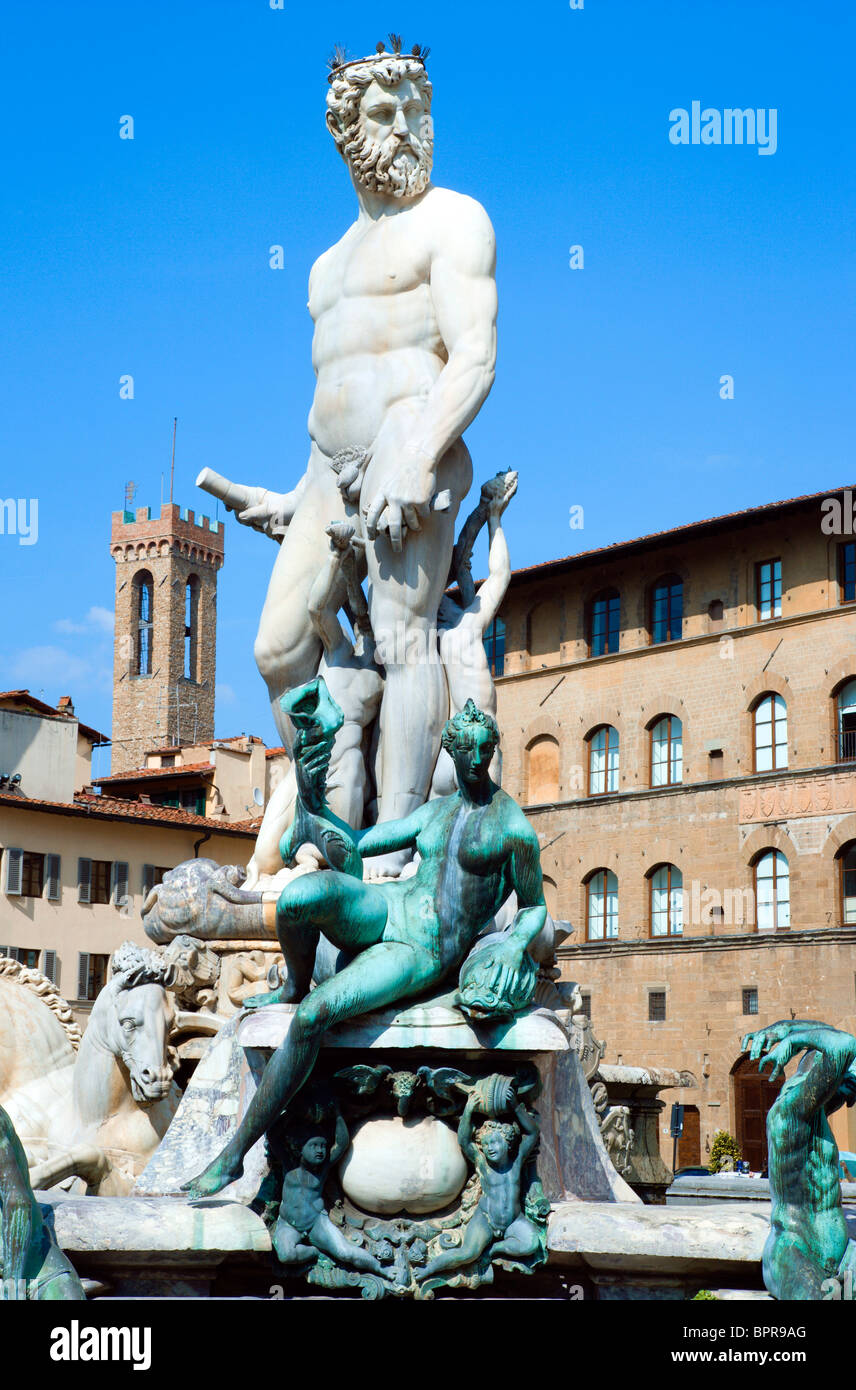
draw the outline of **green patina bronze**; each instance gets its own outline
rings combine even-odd
[[[797,1072],[786,1080],[767,1118],[770,1190],[772,1205],[770,1231],[763,1254],[764,1285],[775,1298],[785,1300],[819,1300],[830,1296],[831,1281],[842,1280],[856,1272],[856,1245],[850,1239],[842,1207],[837,1148],[827,1117],[844,1104],[853,1104],[856,1094],[856,1037],[814,1020],[785,1020],[745,1036],[743,1046],[762,1069],[771,1063],[771,1080],[783,1074],[788,1061],[803,1053]]]
[[[83,1300],[86,1295],[70,1261],[57,1244],[36,1200],[30,1183],[26,1155],[10,1118],[0,1106],[0,1223],[2,1259],[0,1270],[0,1301],[34,1300],[49,1301]]]
[[[516,802],[492,781],[488,770],[500,736],[495,722],[471,702],[445,726],[441,742],[454,761],[458,791],[424,804],[406,818],[356,832],[329,811],[322,790],[337,711],[320,679],[284,697],[304,721],[296,750],[299,829],[284,847],[289,855],[308,840],[329,850],[338,868],[296,877],[284,888],[277,906],[277,929],[289,976],[280,990],[247,1001],[246,1008],[284,1002],[299,1004],[286,1039],[268,1061],[260,1085],[236,1134],[205,1171],[185,1186],[193,1200],[214,1194],[240,1176],[247,1151],[273,1124],[310,1076],[323,1034],[335,1024],[428,992],[460,970],[458,1005],[475,1018],[507,1018],[530,1003],[537,970],[527,950],[546,922],[538,839]],[[357,860],[404,849],[417,849],[421,860],[414,875],[390,882],[363,882]],[[341,971],[309,992],[316,951],[321,934],[352,959]],[[462,972],[473,946],[513,891],[520,907],[510,929],[482,945]]]

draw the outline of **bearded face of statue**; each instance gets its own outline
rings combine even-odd
[[[394,86],[381,85],[375,78],[363,93],[358,109],[355,130],[350,133],[345,148],[346,158],[357,182],[369,191],[398,198],[418,196],[428,187],[432,168],[433,130],[429,101],[412,78],[406,78]]]

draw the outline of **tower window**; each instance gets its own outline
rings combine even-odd
[[[191,680],[196,680],[197,660],[198,603],[199,585],[198,577],[194,575],[187,580],[185,594],[185,632],[184,677]]]
[[[136,675],[145,676],[152,674],[153,604],[153,582],[151,574],[146,571],[142,571],[135,576],[134,582],[136,591],[135,614],[136,639],[134,667]]]
[[[839,545],[838,554],[839,603],[850,603],[856,601],[856,542],[847,542]]]

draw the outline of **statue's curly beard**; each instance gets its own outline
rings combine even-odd
[[[419,196],[429,185],[432,167],[433,140],[430,126],[421,138],[411,134],[405,144],[392,137],[381,143],[371,140],[361,129],[348,144],[346,152],[349,164],[358,183],[369,192],[389,195],[397,198]]]

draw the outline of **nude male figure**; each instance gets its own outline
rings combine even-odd
[[[824,1283],[856,1274],[856,1245],[850,1240],[842,1208],[837,1147],[827,1117],[843,1104],[852,1104],[856,1098],[856,1037],[815,1021],[785,1020],[747,1035],[742,1044],[761,1069],[772,1062],[771,1081],[782,1075],[789,1060],[805,1051],[797,1072],[786,1080],[767,1118],[771,1206],[771,1226],[762,1259],[765,1286],[777,1298],[819,1300],[825,1296]]]
[[[509,551],[501,522],[502,515],[517,490],[518,474],[511,471],[498,474],[483,485],[479,504],[467,521],[455,550],[456,577],[459,587],[460,603],[445,593],[440,604],[437,623],[440,655],[448,684],[450,711],[453,715],[464,708],[468,699],[494,717],[497,709],[496,691],[483,641],[485,633],[495,618],[507,590],[511,574]],[[485,516],[488,524],[489,544],[488,575],[476,590],[469,567],[472,549]],[[455,787],[454,765],[445,750],[441,748],[432,780],[431,797],[451,794]],[[501,782],[501,753],[497,747],[491,771],[494,780]]]
[[[345,719],[335,738],[326,781],[328,803],[335,814],[357,830],[362,824],[367,780],[364,750],[367,732],[379,708],[384,680],[375,659],[375,646],[365,598],[357,578],[357,550],[363,547],[355,540],[353,523],[337,522],[327,526],[328,550],[308,595],[307,606],[310,619],[322,643],[323,653],[318,670]],[[297,790],[294,766],[273,791],[265,811],[243,887],[247,890],[255,887],[261,875],[275,875],[282,867],[280,843],[293,818]],[[354,639],[345,630],[337,617],[343,581],[354,621]]]
[[[241,1175],[245,1154],[287,1106],[312,1072],[324,1032],[339,1022],[428,991],[459,969],[476,941],[513,891],[520,907],[507,934],[480,949],[481,1000],[494,1016],[506,1017],[529,1001],[536,973],[528,949],[546,922],[538,838],[517,804],[490,779],[489,768],[499,736],[495,721],[470,704],[444,728],[443,740],[454,761],[459,788],[449,797],[426,802],[400,821],[375,825],[355,835],[342,825],[363,858],[388,849],[418,849],[420,861],[414,876],[384,883],[368,883],[349,873],[333,870],[296,877],[285,886],[277,906],[277,929],[289,975],[281,989],[245,1002],[245,1008],[280,1003],[298,1003],[287,1036],[268,1061],[257,1090],[235,1135],[203,1173],[184,1186],[193,1199],[212,1195]],[[352,958],[344,968],[309,992],[320,933]]]
[[[284,692],[314,677],[321,647],[306,610],[325,528],[331,520],[352,519],[367,542],[368,600],[375,637],[404,628],[420,639],[428,660],[409,662],[400,652],[387,666],[380,721],[383,747],[378,819],[404,818],[426,799],[447,703],[444,677],[436,652],[435,624],[452,554],[456,513],[473,479],[469,453],[461,437],[482,406],[494,379],[496,344],[495,239],[487,213],[474,199],[430,184],[432,157],[431,87],[421,57],[392,52],[341,66],[332,72],[326,123],[353,179],[358,216],[344,236],[313,265],[309,285],[309,308],[315,327],[312,352],[317,381],[309,418],[310,456],[306,473],[291,494],[266,494],[260,503],[239,513],[239,519],[273,534],[286,526],[263,609],[254,651],[281,738],[290,747],[291,732],[278,706]],[[356,480],[341,488],[332,460],[345,449],[365,451]],[[383,862],[398,869],[408,856],[390,853]],[[445,491],[449,494],[444,511],[431,505]]]

